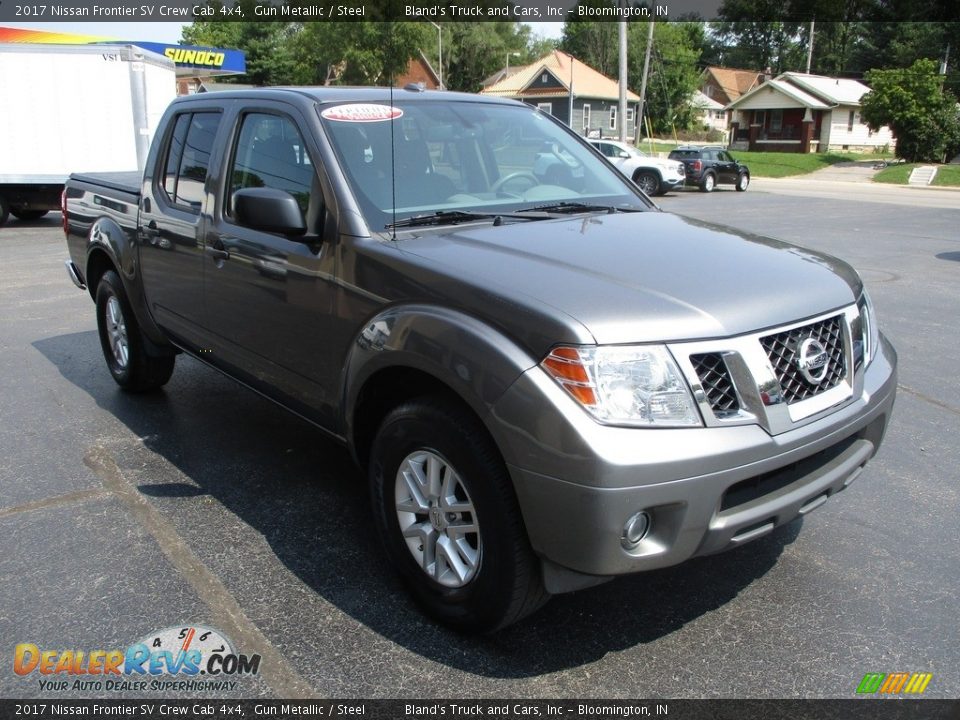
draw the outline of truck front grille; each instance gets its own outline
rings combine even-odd
[[[730,375],[722,355],[718,353],[704,353],[690,356],[690,360],[703,388],[711,408],[717,417],[723,417],[737,412],[740,406]]]
[[[761,338],[761,344],[769,358],[780,384],[784,398],[788,404],[805,400],[838,385],[846,376],[846,363],[843,345],[843,316],[839,315],[819,322],[767,336]],[[828,354],[828,369],[826,375],[820,382],[814,383],[807,380],[800,371],[797,362],[797,356],[800,344],[809,336],[820,342]]]

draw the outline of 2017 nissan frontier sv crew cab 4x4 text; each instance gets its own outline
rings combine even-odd
[[[177,352],[188,353],[281,404],[348,446],[367,478],[383,552],[428,614],[456,627],[486,632],[518,621],[554,594],[736,547],[808,512],[848,486],[878,449],[894,404],[896,354],[883,336],[859,276],[843,262],[808,249],[661,212],[592,148],[553,118],[521,103],[447,92],[343,88],[228,91],[180,98],[169,107],[152,145],[143,178],[73,174],[63,195],[70,277],[93,297],[105,361],[118,384],[129,391],[154,390],[169,381]],[[556,156],[549,179],[537,172],[544,151]]]

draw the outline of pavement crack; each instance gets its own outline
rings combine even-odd
[[[109,452],[101,446],[93,446],[82,460],[101,480],[105,488],[120,500],[139,523],[155,540],[166,557],[210,609],[212,623],[240,646],[262,656],[260,675],[281,698],[313,698],[315,694],[311,686],[288,662],[247,616],[230,591],[193,551],[158,510],[131,486]]]
[[[898,383],[897,388],[928,403],[945,410],[956,415],[960,415],[960,410],[950,405],[935,399],[919,391],[902,384]]]
[[[7,508],[0,510],[0,518],[25,512],[27,512],[79,502],[92,498],[101,497],[105,495],[104,489],[96,488],[68,493],[50,497],[16,506]]]

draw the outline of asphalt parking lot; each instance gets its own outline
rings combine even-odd
[[[883,329],[899,350],[901,386],[891,428],[881,451],[855,485],[804,519],[734,552],[555,598],[537,615],[493,637],[466,638],[437,627],[419,615],[378,553],[361,476],[343,450],[325,441],[313,428],[193,360],[181,357],[164,393],[134,397],[118,391],[102,362],[90,297],[74,288],[63,269],[65,250],[58,214],[0,229],[0,357],[2,361],[0,416],[0,648],[0,698],[57,697],[39,686],[37,676],[20,677],[11,672],[13,646],[26,641],[48,649],[121,649],[161,628],[201,625],[220,629],[242,652],[262,654],[261,672],[217,696],[620,698],[739,697],[850,697],[865,672],[933,672],[927,697],[960,697],[960,650],[957,643],[960,509],[960,385],[955,374],[960,332],[960,192],[953,208],[861,201],[853,197],[805,197],[767,192],[758,185],[749,192],[675,193],[659,200],[664,209],[796,242],[841,256],[859,268],[875,301]],[[150,694],[122,690],[111,698]],[[84,690],[68,697],[108,695]]]

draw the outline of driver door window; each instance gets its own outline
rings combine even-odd
[[[278,115],[262,113],[251,113],[243,117],[229,175],[229,186],[226,201],[225,214],[232,217],[232,196],[237,190],[249,188],[273,188],[288,192],[296,199],[308,223],[308,232],[315,233],[319,231],[319,222],[322,198],[316,173],[298,129],[289,119]]]

